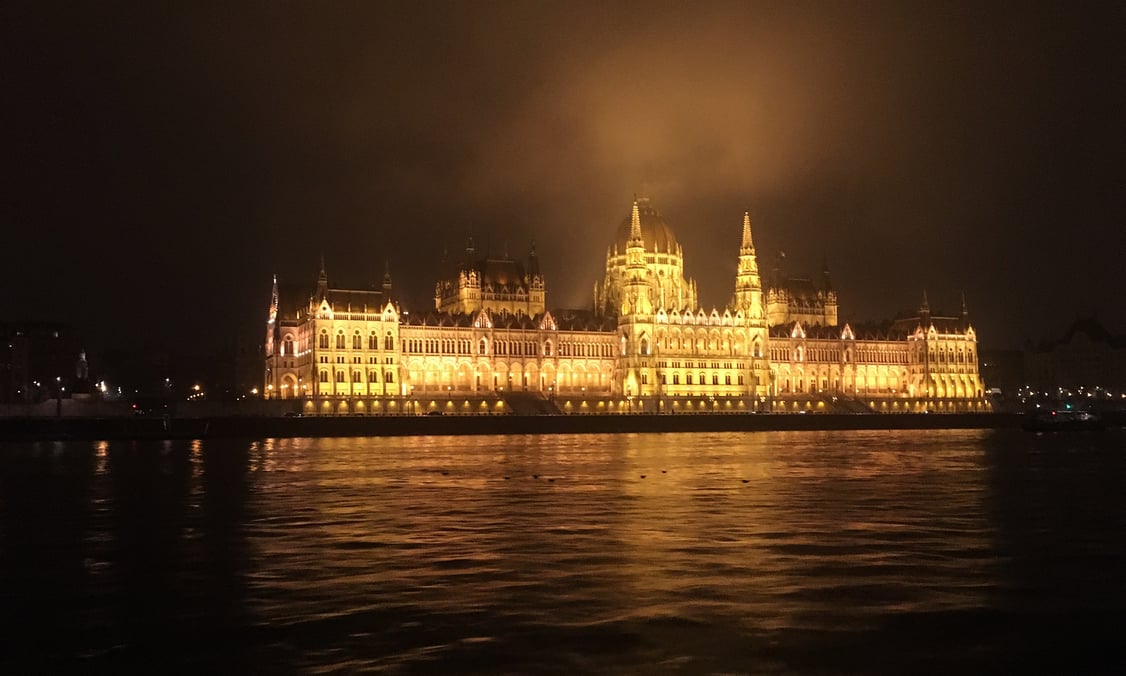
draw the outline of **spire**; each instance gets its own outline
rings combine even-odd
[[[327,293],[328,285],[328,281],[323,252],[320,258],[320,271],[318,276],[317,289],[317,294],[319,299],[323,299]]]
[[[831,291],[832,289],[830,270],[827,261],[827,257],[823,256],[822,275],[823,286],[825,291]]]
[[[752,239],[749,211],[744,213],[741,247],[742,252],[749,253],[754,253],[754,247]]]
[[[629,246],[643,246],[642,236],[640,222],[639,204],[635,198],[632,208]]]
[[[930,309],[926,291],[924,288],[923,293],[922,305],[920,307],[920,313],[924,313],[929,315]]]
[[[471,258],[475,252],[474,241],[472,235],[468,235],[466,241],[466,245],[465,249],[467,256],[467,258]]]
[[[968,318],[968,307],[966,301],[965,293],[963,289],[961,296],[962,305],[961,312],[963,318]]]
[[[392,280],[389,263],[389,259],[385,259],[385,272],[383,277],[382,288],[384,296],[384,300],[387,300],[387,296],[391,293],[392,287]]]
[[[534,235],[531,240],[529,253],[528,256],[528,260],[527,273],[532,276],[540,275],[540,270]]]

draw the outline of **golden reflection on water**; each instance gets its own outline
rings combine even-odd
[[[899,438],[882,433],[804,433],[284,440],[262,443],[266,470],[256,477],[258,523],[250,526],[264,566],[255,574],[297,594],[286,612],[298,615],[318,606],[317,598],[355,597],[357,603],[410,603],[439,612],[476,607],[496,614],[557,604],[561,620],[587,623],[611,606],[619,617],[703,617],[720,613],[762,627],[860,621],[879,609],[979,605],[993,573],[988,556],[948,562],[989,548],[980,453],[947,449],[974,445],[980,432],[961,432]],[[296,592],[319,588],[316,599]],[[953,590],[939,596],[928,590]]]

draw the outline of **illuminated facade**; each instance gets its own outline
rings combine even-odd
[[[470,240],[463,256],[436,285],[433,311],[408,314],[392,299],[390,275],[385,275],[382,290],[331,289],[323,268],[315,290],[284,289],[274,284],[267,325],[265,397],[299,398],[308,413],[495,412],[548,413],[750,411],[936,411],[979,410],[984,406],[977,362],[977,341],[964,306],[960,317],[934,317],[925,301],[917,316],[871,326],[839,324],[837,298],[825,266],[820,285],[775,274],[767,285],[761,277],[748,214],[744,214],[732,295],[723,307],[700,307],[695,281],[685,276],[684,253],[670,226],[646,198],[640,198],[620,224],[607,251],[604,278],[594,286],[591,309],[548,310],[545,284],[534,245],[524,262],[506,255],[478,257]]]

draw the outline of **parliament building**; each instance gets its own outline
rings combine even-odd
[[[293,400],[307,414],[684,413],[715,412],[948,412],[985,410],[976,336],[964,304],[958,316],[933,315],[925,299],[916,314],[877,324],[852,325],[839,321],[838,300],[826,265],[817,279],[760,273],[749,215],[744,213],[731,296],[722,307],[701,307],[695,281],[686,275],[684,252],[670,226],[647,198],[638,198],[611,237],[603,278],[594,284],[591,306],[579,309],[551,309],[534,244],[526,259],[478,254],[471,239],[460,257],[436,283],[432,310],[409,313],[395,298],[389,273],[378,290],[337,289],[330,285],[323,263],[315,286],[273,284],[266,329],[264,398]]]

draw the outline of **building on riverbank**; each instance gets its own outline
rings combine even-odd
[[[551,413],[749,411],[978,411],[985,407],[978,367],[977,338],[964,303],[959,316],[938,316],[924,300],[917,314],[881,324],[851,326],[839,322],[838,298],[825,265],[819,281],[760,274],[749,214],[744,214],[732,294],[722,306],[707,308],[699,303],[695,281],[686,275],[684,252],[671,227],[646,197],[636,199],[608,245],[604,277],[594,285],[592,306],[581,309],[548,309],[546,284],[534,245],[525,258],[479,255],[470,239],[462,256],[436,284],[433,310],[421,313],[408,312],[394,299],[389,273],[378,290],[332,289],[323,265],[316,286],[310,289],[273,284],[266,331],[264,397],[272,399],[298,399],[308,413],[499,412]]]

